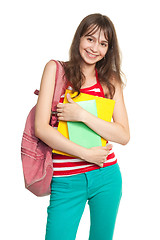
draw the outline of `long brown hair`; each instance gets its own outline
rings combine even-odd
[[[71,84],[73,88],[73,92],[77,92],[80,93],[80,89],[85,79],[85,77],[81,70],[80,65],[82,59],[79,50],[80,38],[86,34],[94,33],[99,29],[104,31],[105,36],[108,41],[108,49],[105,57],[96,63],[96,67],[98,75],[100,82],[108,87],[109,93],[107,97],[112,99],[115,93],[115,88],[111,81],[112,77],[122,85],[124,84],[121,77],[122,73],[120,67],[120,53],[116,33],[114,26],[110,19],[107,16],[97,13],[95,14],[91,14],[85,17],[81,22],[78,27],[76,31],[70,48],[69,55],[69,61],[64,63],[65,76]]]

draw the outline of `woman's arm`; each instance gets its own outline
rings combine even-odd
[[[105,139],[109,141],[115,142],[123,145],[127,144],[129,142],[130,136],[129,126],[127,113],[124,101],[123,92],[122,88],[119,83],[114,83],[115,87],[115,94],[113,98],[114,101],[115,99],[115,105],[113,115],[113,122],[107,122],[98,118],[90,113],[86,113],[83,118],[83,122],[89,127],[96,132]]]
[[[100,164],[105,161],[107,154],[108,156],[110,146],[104,147],[97,147],[89,149],[87,149],[76,144],[66,138],[54,128],[49,125],[51,113],[52,101],[54,89],[55,81],[56,67],[56,63],[53,61],[49,61],[46,65],[44,69],[41,81],[40,89],[39,93],[36,107],[35,120],[35,136],[42,140],[44,142],[49,146],[54,149],[76,156],[89,162],[95,162],[96,164]]]
[[[106,140],[122,144],[123,145],[127,144],[130,138],[129,124],[128,121],[127,113],[124,101],[122,88],[121,88],[120,84],[115,82],[114,84],[115,86],[115,94],[113,100],[115,100],[115,105],[113,115],[113,122],[108,122],[101,119],[88,112],[83,109],[68,96],[67,96],[69,103],[70,104],[59,104],[58,107],[58,113],[59,111],[58,118],[59,120],[70,121],[81,121]]]
[[[75,146],[75,144],[71,142],[67,139],[55,129],[49,125],[51,113],[52,102],[54,89],[55,81],[56,67],[56,63],[53,61],[49,61],[46,65],[44,69],[41,81],[40,89],[36,107],[35,120],[35,135],[52,148],[74,155],[78,154],[79,157],[82,157],[82,153],[84,149],[79,146]]]

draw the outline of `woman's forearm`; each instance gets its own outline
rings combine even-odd
[[[97,117],[85,110],[72,100],[69,94],[67,94],[67,98],[68,102],[67,104],[58,104],[57,106],[58,116],[58,120],[67,121],[79,121],[84,123],[85,124],[99,135],[105,139],[109,141],[115,142],[123,145],[127,144],[130,138],[128,119],[127,114],[124,103],[122,91],[120,89],[119,91],[116,95],[118,97],[115,97],[116,104],[115,104],[113,117],[114,121],[112,122],[108,122],[101,119]]]
[[[84,159],[85,148],[81,146],[76,144],[65,137],[55,129],[49,125],[46,125],[38,129],[37,127],[35,130],[35,135],[53,149],[64,152],[82,159]]]
[[[82,159],[90,163],[93,163],[101,167],[103,167],[103,163],[105,162],[110,150],[113,147],[110,144],[105,147],[100,146],[96,147],[93,147],[88,149],[76,144],[73,142],[64,137],[64,136],[55,129],[49,125],[45,125],[45,127],[43,127],[39,128],[39,131],[36,127],[35,131],[35,135],[52,148],[69,154]]]
[[[101,119],[86,111],[84,115],[83,114],[82,122],[85,123],[85,124],[99,135],[105,139],[109,141],[115,142],[120,144],[124,145],[128,143],[130,137],[129,134],[129,129],[125,129],[121,124],[114,122],[108,122]]]

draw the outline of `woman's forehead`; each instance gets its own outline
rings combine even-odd
[[[99,38],[101,33],[105,35],[104,36],[108,41],[108,36],[107,31],[108,33],[107,29],[103,29],[102,27],[94,25],[95,26],[91,26],[89,27],[84,35],[93,35],[98,32],[99,36]]]

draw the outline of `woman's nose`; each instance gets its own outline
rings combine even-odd
[[[92,44],[91,49],[93,52],[97,52],[98,50],[98,42],[97,44],[96,42]]]

